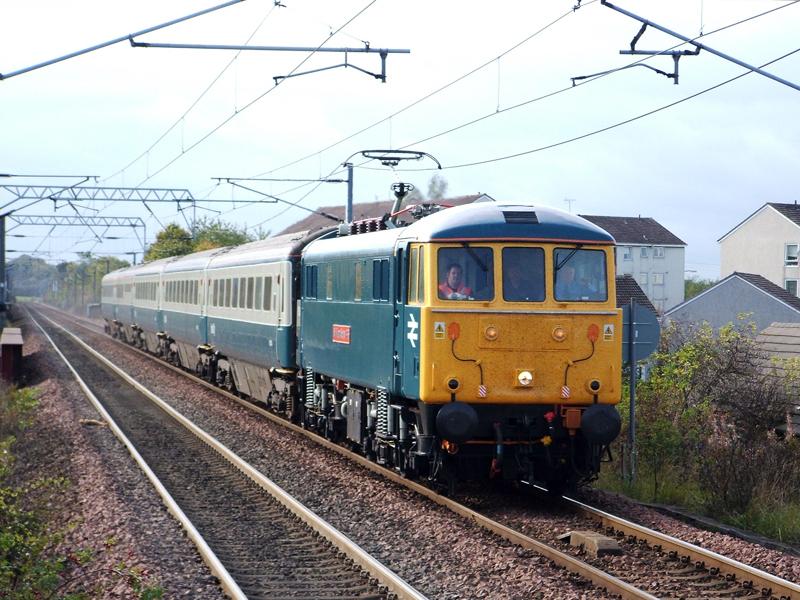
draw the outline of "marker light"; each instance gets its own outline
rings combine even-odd
[[[517,378],[519,383],[523,386],[527,386],[531,384],[533,380],[533,376],[531,372],[526,370],[524,370],[519,372]]]
[[[556,326],[552,332],[552,336],[555,341],[559,342],[563,342],[567,336],[567,332],[565,328],[561,326]]]
[[[498,337],[498,331],[495,326],[489,325],[491,326],[486,327],[484,334],[486,339],[490,341],[495,341]]]

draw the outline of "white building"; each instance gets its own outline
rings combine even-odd
[[[617,275],[632,275],[660,314],[684,301],[685,252],[686,244],[680,239],[652,218],[646,217],[624,217],[579,215],[609,232],[616,239],[616,267]]]
[[[800,280],[800,266],[798,266],[798,251],[800,247],[800,206],[793,204],[766,203],[719,239],[721,260],[721,277],[726,277],[734,272],[745,272],[758,274],[796,296],[798,295],[798,280]]]

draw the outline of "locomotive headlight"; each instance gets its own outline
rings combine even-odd
[[[518,372],[517,379],[521,386],[527,386],[531,384],[533,380],[533,376],[531,372],[527,370],[523,370]]]
[[[567,331],[564,327],[560,326],[556,326],[552,332],[552,336],[554,340],[558,342],[562,342],[566,339],[567,335]]]
[[[486,327],[484,334],[486,339],[490,341],[493,341],[497,339],[499,333],[496,327],[492,325]]]

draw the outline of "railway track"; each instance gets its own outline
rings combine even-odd
[[[641,572],[634,573],[617,568],[610,560],[584,560],[581,552],[572,551],[562,552],[552,544],[545,544],[521,532],[524,528],[498,522],[477,511],[456,502],[329,442],[262,409],[144,353],[140,354],[193,380],[300,434],[311,437],[318,443],[373,471],[422,495],[518,546],[539,553],[570,571],[588,579],[593,583],[625,598],[708,598],[715,597],[800,599],[800,586],[720,555],[632,523],[569,499],[564,500],[588,522],[594,522],[595,531],[618,538],[626,551],[640,555]],[[95,323],[82,320],[81,326],[98,333],[103,329]],[[140,352],[125,343],[124,348]],[[644,590],[658,590],[656,595]]]
[[[364,600],[391,598],[423,600],[423,596],[397,576],[238,457],[71,334],[46,317],[40,323],[32,316],[32,320],[42,331],[79,381],[81,386],[154,483],[169,509],[180,521],[225,591],[232,598],[250,599],[287,598],[318,600],[345,598]]]
[[[644,546],[670,565],[669,569],[676,577],[684,580],[697,591],[697,597],[702,599],[704,593],[713,592],[715,597],[775,598],[781,600],[800,599],[800,586],[714,552],[628,521],[565,496],[564,501],[580,514],[596,522],[604,532],[617,538],[623,538],[629,543]]]

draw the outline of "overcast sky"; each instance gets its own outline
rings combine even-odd
[[[747,70],[706,52],[680,59],[680,85],[646,68],[629,68],[572,88],[570,78],[615,69],[645,57],[622,56],[641,24],[594,1],[573,10],[576,0],[478,2],[470,0],[280,0],[248,0],[201,17],[136,39],[149,42],[344,47],[410,49],[412,53],[388,55],[386,84],[352,68],[339,68],[287,79],[276,86],[272,77],[342,64],[345,56],[329,53],[247,52],[138,48],[123,43],[0,81],[0,173],[94,175],[101,186],[187,188],[197,198],[251,200],[255,195],[214,182],[213,177],[342,178],[338,166],[356,151],[375,148],[409,148],[430,153],[441,163],[451,196],[485,192],[498,200],[542,204],[583,214],[653,217],[688,244],[685,266],[691,276],[719,277],[718,238],[766,202],[795,202],[800,161],[800,91],[754,73],[706,92]],[[212,2],[27,1],[2,3],[0,10],[0,73],[9,73],[207,8]],[[762,65],[800,48],[800,3],[775,0],[618,0],[618,6],[689,37],[703,35],[702,43],[751,64]],[[141,249],[137,239],[96,241],[86,228],[13,228],[9,250],[48,252],[43,258],[73,260],[77,249],[103,254]],[[435,166],[430,160],[403,164],[395,171],[355,158],[355,202],[389,198],[393,181],[408,181],[425,191]],[[308,214],[301,209],[272,204],[207,205],[196,213],[275,233]],[[307,208],[345,203],[346,185],[331,183],[241,182]],[[186,223],[172,205],[151,205],[153,216],[141,204],[80,203],[101,216],[139,216],[146,220],[149,240],[166,222]],[[800,51],[765,68],[781,78],[800,84]],[[638,42],[637,49],[666,50],[679,41],[650,28]],[[347,61],[373,73],[381,68],[376,54],[348,54]],[[0,184],[74,184],[80,179],[1,178]],[[671,57],[648,58],[646,64],[671,73]],[[52,203],[45,201],[20,213],[52,214]],[[778,10],[715,33],[717,29],[774,9]],[[132,238],[130,232],[111,230],[106,235]],[[2,205],[15,197],[0,191]],[[75,214],[64,206],[57,214]]]

